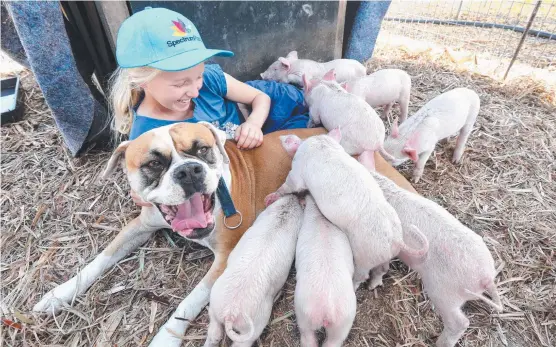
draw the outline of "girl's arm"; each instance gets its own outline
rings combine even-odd
[[[261,129],[267,118],[269,113],[271,102],[270,97],[264,93],[240,81],[225,73],[225,77],[227,85],[227,91],[226,98],[235,102],[251,105],[252,111],[244,123],[239,126],[236,131],[235,138],[238,148],[247,149],[258,147],[262,144],[263,136]]]

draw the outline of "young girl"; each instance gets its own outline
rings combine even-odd
[[[118,32],[116,51],[116,56],[119,66],[112,78],[111,98],[116,128],[120,133],[129,134],[130,141],[150,129],[178,122],[209,121],[227,133],[229,139],[235,139],[238,148],[249,149],[260,146],[263,140],[263,134],[284,129],[305,128],[308,120],[308,111],[304,104],[302,92],[291,85],[268,81],[255,81],[243,83],[224,73],[218,65],[203,63],[213,56],[234,56],[230,51],[206,49],[194,24],[181,14],[167,9],[147,7],[125,20]],[[237,103],[248,105],[253,110],[243,117]]]

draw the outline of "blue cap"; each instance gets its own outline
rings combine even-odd
[[[213,56],[222,56],[229,57],[234,55],[231,51],[210,49],[206,48],[195,25],[185,17],[177,12],[162,8],[156,8],[146,7],[145,9],[134,14],[123,22],[118,32],[116,47],[116,58],[120,67],[128,68],[148,66],[165,71],[180,71],[194,66]]]

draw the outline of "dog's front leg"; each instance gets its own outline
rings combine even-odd
[[[66,282],[56,287],[50,291],[34,306],[33,311],[46,313],[50,315],[58,313],[63,307],[71,302],[76,295],[82,294],[108,269],[148,240],[152,233],[161,227],[148,224],[153,207],[150,208],[143,208],[141,215],[136,218],[126,225],[116,237],[92,262],[87,265],[75,276]]]
[[[209,270],[200,282],[179,305],[176,310],[165,324],[160,329],[151,342],[149,347],[179,347],[183,341],[177,335],[184,335],[191,321],[195,319],[209,302],[211,289],[216,280],[222,273],[225,269],[227,262],[228,254],[223,254],[220,252],[216,252],[215,259]]]

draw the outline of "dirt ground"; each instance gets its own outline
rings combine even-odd
[[[22,122],[2,127],[1,172],[1,308],[4,325],[0,325],[0,345],[13,346],[145,346],[179,303],[206,273],[213,259],[209,252],[176,236],[170,231],[161,231],[138,250],[112,268],[83,295],[75,298],[75,304],[54,319],[34,316],[29,311],[45,292],[75,275],[78,270],[91,261],[138,211],[129,198],[129,187],[121,171],[109,182],[97,179],[110,153],[93,153],[74,160],[65,147],[43,98],[31,75],[25,72],[24,87],[27,98],[26,116]],[[441,143],[427,164],[422,181],[414,186],[421,194],[439,203],[465,224],[484,237],[500,272],[496,280],[506,309],[497,315],[484,303],[470,302],[463,307],[472,324],[460,342],[460,346],[556,346],[556,163],[556,108],[553,97],[533,81],[525,79],[506,84],[458,70],[449,64],[408,56],[401,52],[379,50],[369,66],[370,70],[389,67],[403,68],[412,76],[411,114],[433,97],[451,88],[465,86],[476,90],[481,98],[481,111],[460,166],[450,162],[455,139]],[[358,313],[345,346],[432,346],[442,327],[441,322],[423,293],[419,277],[395,259],[382,287],[374,291],[360,289],[357,294]],[[299,346],[299,336],[293,311],[294,276],[293,271],[274,309],[270,324],[260,338],[259,346]],[[209,318],[205,309],[187,332],[183,346],[202,346]],[[409,178],[411,167],[407,165],[400,169]]]
[[[495,57],[508,60],[512,58],[523,34],[514,31],[498,29],[487,29],[470,26],[442,26],[433,24],[415,23],[409,23],[394,21],[385,21],[382,27],[381,33],[390,32],[420,40],[426,42],[453,47],[458,50],[464,50],[474,52],[481,52],[480,56]],[[547,69],[551,71],[556,71],[556,41],[531,36],[527,36],[517,58],[517,62],[525,63],[535,67]],[[551,30],[556,30],[556,25],[552,26]]]

